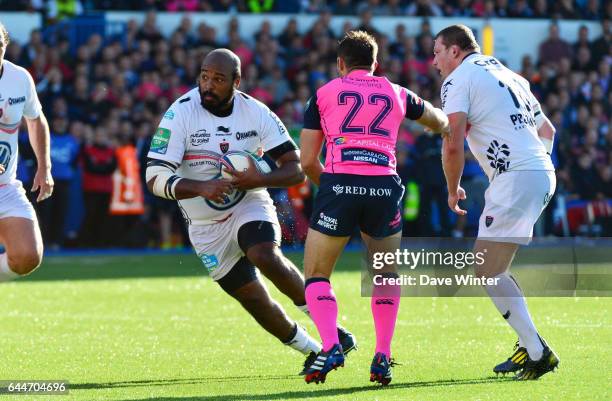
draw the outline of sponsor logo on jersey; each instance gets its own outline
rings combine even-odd
[[[341,150],[341,161],[349,161],[362,162],[371,164],[375,165],[388,166],[389,164],[389,158],[386,154],[366,149],[358,148],[346,148]]]
[[[170,109],[164,114],[163,119],[172,120],[174,119],[175,115],[175,114],[172,109]]]
[[[317,296],[317,300],[322,301],[330,301],[335,302],[336,300],[333,296],[323,295],[319,295],[321,296]]]
[[[390,197],[392,194],[392,189],[388,188],[375,188],[359,186],[344,186],[337,184],[332,187],[332,190],[338,195],[342,194],[353,195],[369,196],[374,197]]]
[[[9,143],[7,142],[2,141],[1,143],[0,141],[0,165],[4,166],[4,171],[0,173],[0,175],[3,174],[8,170],[8,165],[10,164],[12,153],[11,147]]]
[[[230,144],[224,140],[222,141],[224,142],[219,143],[219,146],[222,153],[227,153],[229,149],[229,146]]]
[[[228,136],[232,135],[229,128],[228,127],[218,126],[217,129],[216,136]]]
[[[319,220],[317,222],[318,225],[324,228],[334,231],[337,229],[338,222],[337,218],[333,218],[326,215],[322,212],[321,212],[319,216]]]
[[[550,201],[552,197],[552,194],[548,193],[550,192],[547,192],[544,197],[543,201],[543,205],[546,206]]]
[[[486,216],[485,221],[485,223],[486,227],[490,227],[492,224],[494,220],[494,217],[492,216]]]
[[[337,145],[341,145],[345,143],[346,142],[346,138],[344,137],[339,137],[335,139],[334,142]]]
[[[215,269],[219,267],[219,264],[217,256],[213,254],[206,254],[204,253],[200,255],[199,256],[205,268],[210,272],[214,271]]]
[[[26,100],[25,96],[20,96],[22,97],[13,98],[9,97],[8,99],[8,103],[9,105],[13,105],[25,102]]]
[[[523,129],[527,126],[534,127],[536,126],[536,122],[534,117],[526,113],[524,114],[519,113],[517,114],[511,114],[510,119],[513,125],[515,130]]]
[[[0,108],[0,119],[3,115],[3,109]]]
[[[269,113],[272,118],[275,122],[277,126],[279,131],[279,135],[283,136],[288,134],[286,129],[284,125],[281,121],[276,114],[271,111],[269,111]]]
[[[478,59],[473,62],[473,64],[483,67],[494,65],[492,66],[499,66],[500,64],[495,58],[491,58],[489,59],[484,60],[482,59]]]
[[[205,129],[201,129],[190,135],[190,142],[192,146],[199,146],[201,145],[209,142],[210,134]]]
[[[155,135],[153,136],[150,148],[150,151],[161,154],[166,154],[171,135],[171,130],[165,128],[159,127],[156,131]]]
[[[235,136],[237,140],[242,140],[247,139],[252,137],[256,137],[258,135],[257,131],[251,130],[252,131],[242,132],[236,132]]]
[[[4,171],[0,173],[0,175],[3,174],[8,170],[8,166],[10,162],[12,154],[11,145],[7,142],[4,141],[0,142],[0,165],[4,166]]]
[[[487,158],[490,162],[490,166],[494,169],[500,174],[508,170],[510,166],[510,162],[511,161],[507,160],[510,154],[509,148],[507,144],[499,144],[498,140],[493,140],[487,150]]]

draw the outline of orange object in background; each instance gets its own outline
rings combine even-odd
[[[114,173],[112,178],[113,184],[112,196],[110,206],[110,215],[139,215],[144,213],[143,190],[140,179],[140,171],[137,152],[136,148],[132,144],[120,146],[116,149],[117,169]]]

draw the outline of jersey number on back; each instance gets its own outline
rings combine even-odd
[[[350,125],[357,114],[362,107],[364,103],[363,95],[359,92],[347,91],[339,92],[338,99],[338,105],[348,105],[348,99],[353,99],[353,103],[343,121],[341,125],[340,130],[342,135],[349,134],[367,134],[364,126]],[[380,127],[380,126],[392,109],[392,101],[389,96],[377,93],[368,95],[368,104],[373,105],[382,104],[382,108],[368,126],[367,133],[375,135],[387,136],[391,135],[389,131]]]
[[[505,87],[508,91],[516,108],[519,109],[522,107],[529,112],[531,112],[530,104],[524,90],[518,82],[514,81],[515,85],[505,83],[501,81],[498,81],[499,86],[503,88]]]

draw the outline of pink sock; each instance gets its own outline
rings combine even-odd
[[[305,289],[305,295],[306,301],[310,315],[316,326],[320,335],[323,347],[323,351],[329,351],[334,345],[339,343],[337,331],[337,318],[338,310],[335,295],[330,284],[329,280],[321,278],[315,278],[306,280]]]
[[[371,302],[371,307],[376,333],[376,353],[384,353],[389,359],[391,356],[391,343],[393,336],[399,307],[401,291],[401,287],[393,285],[394,286],[374,286]]]

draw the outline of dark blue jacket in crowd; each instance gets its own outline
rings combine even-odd
[[[76,163],[79,150],[79,145],[76,139],[70,134],[59,135],[51,133],[51,140],[50,153],[52,165],[52,175],[54,179],[65,180],[72,180],[76,173]]]

